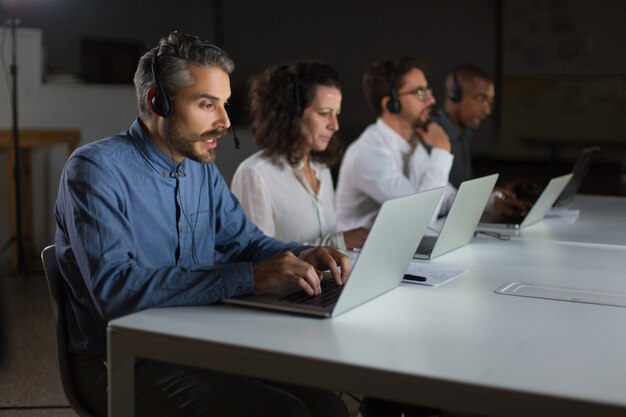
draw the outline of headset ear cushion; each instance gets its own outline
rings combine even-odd
[[[452,79],[453,85],[448,94],[448,98],[452,101],[456,103],[460,102],[463,96],[463,92],[461,87],[459,83],[458,77],[459,67],[455,67],[452,72]]]
[[[386,104],[387,109],[392,113],[396,114],[400,112],[400,103],[396,98],[392,97],[390,97]]]
[[[448,98],[449,97],[451,101],[456,102],[460,102],[462,98],[462,94],[461,90],[457,87],[452,88],[448,94]]]
[[[390,112],[395,114],[400,113],[401,108],[401,104],[399,100],[397,91],[393,85],[392,84],[390,88],[390,92],[389,97],[391,98],[387,101],[386,106],[387,108]]]
[[[168,117],[171,110],[171,106],[168,97],[162,93],[160,89],[157,89],[157,91],[152,98],[151,102],[154,112],[160,116],[164,117]]]

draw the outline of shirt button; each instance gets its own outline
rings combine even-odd
[[[165,170],[162,171],[162,176],[165,177],[167,176],[167,171]]]
[[[183,175],[185,175],[184,169],[182,167],[180,170],[180,174]]]
[[[181,234],[184,230],[184,228],[183,227],[179,227],[179,231]]]
[[[238,294],[242,294],[243,292],[243,288],[241,286],[237,286],[235,290],[236,293]]]

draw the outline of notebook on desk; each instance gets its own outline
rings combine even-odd
[[[506,228],[513,229],[521,229],[531,225],[541,220],[553,205],[556,200],[571,179],[574,174],[570,173],[559,177],[553,178],[541,194],[528,213],[524,216],[515,216],[511,217],[502,215],[497,213],[484,213],[481,218],[477,228],[481,229]]]
[[[498,178],[498,174],[491,175],[463,182],[460,186],[456,196],[438,236],[424,236],[421,241],[414,256],[415,259],[431,259],[465,245],[472,239],[475,229],[488,201],[489,197]]]
[[[317,296],[310,296],[293,285],[286,285],[274,291],[223,299],[225,303],[276,310],[323,317],[331,317],[336,316],[392,289],[399,285],[418,245],[444,192],[444,187],[434,189],[386,201],[382,205],[358,258],[353,266],[348,280],[344,286],[338,287],[331,278],[323,281],[323,293]],[[330,293],[336,291],[335,300],[326,299]]]

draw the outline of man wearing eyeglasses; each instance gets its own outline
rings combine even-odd
[[[367,127],[357,140],[348,147],[340,169],[337,193],[337,213],[338,231],[371,226],[383,202],[389,199],[437,187],[446,186],[453,159],[449,139],[442,127],[429,121],[432,107],[436,101],[429,86],[420,61],[413,57],[400,57],[373,62],[366,70],[363,79],[364,94],[377,118],[375,123]],[[441,211],[446,212],[453,198],[452,190],[444,196]]]
[[[494,106],[495,88],[493,82],[487,73],[479,67],[469,64],[463,64],[455,67],[446,78],[446,99],[443,107],[433,113],[431,120],[442,127],[450,139],[451,151],[454,158],[448,181],[457,189],[462,182],[474,178],[471,157],[471,142],[474,132],[486,118],[490,116]],[[505,215],[525,214],[530,208],[531,202],[519,199],[513,191],[515,184],[505,187],[496,187],[487,207]],[[532,184],[524,184],[519,183],[516,185],[528,187]]]

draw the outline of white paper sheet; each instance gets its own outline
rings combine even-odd
[[[544,217],[544,221],[547,221],[559,223],[573,223],[577,220],[579,216],[580,210],[574,209],[576,210],[557,207],[552,207]]]
[[[403,280],[402,282],[406,283],[436,287],[460,276],[467,271],[467,269],[460,267],[439,264],[427,263],[422,263],[414,261],[409,264],[406,274],[418,276],[426,278],[426,281],[411,281]]]

